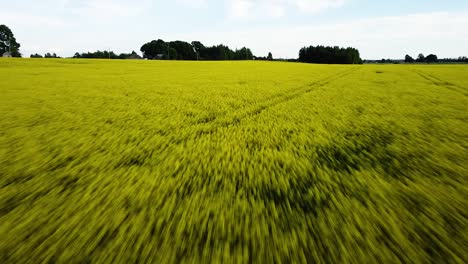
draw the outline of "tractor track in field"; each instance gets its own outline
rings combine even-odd
[[[247,118],[256,116],[269,109],[280,104],[287,102],[309,93],[318,88],[323,87],[337,80],[345,77],[361,69],[362,68],[353,68],[353,69],[342,71],[336,74],[322,78],[307,85],[282,93],[273,95],[258,103],[244,109],[236,109],[231,115],[227,114],[220,115],[206,119],[200,122],[193,123],[183,127],[187,128],[191,127],[195,129],[184,129],[175,134],[168,131],[155,131],[155,133],[167,138],[167,144],[180,144],[189,140],[198,139],[204,136],[216,133],[220,129],[233,127],[238,125]],[[184,134],[184,130],[188,132]]]
[[[354,72],[359,69],[353,69],[342,72],[339,74],[327,77],[310,84],[305,87],[298,88],[293,90],[286,94],[282,95],[278,95],[263,102],[256,104],[256,105],[239,115],[234,115],[233,120],[235,122],[222,122],[222,127],[227,127],[241,122],[245,118],[254,116],[258,115],[264,111],[277,105],[287,102],[311,92],[311,91],[324,86],[332,82],[342,78]]]
[[[175,143],[177,145],[187,141],[200,138],[200,137],[216,133],[219,129],[232,127],[237,125],[247,118],[256,116],[269,109],[280,104],[287,102],[304,95],[318,88],[322,87],[362,69],[363,68],[352,68],[354,69],[344,70],[332,75],[330,75],[310,83],[301,87],[289,90],[284,93],[279,93],[271,96],[251,106],[244,108],[240,108],[234,109],[232,114],[223,114],[211,117],[178,127],[177,132],[170,130],[172,129],[158,130],[153,131],[153,133],[166,138],[168,145]],[[193,129],[187,129],[191,127]]]
[[[315,88],[322,87],[336,80],[344,77],[359,69],[350,69],[352,70],[347,70],[335,75],[325,77],[307,85],[299,88],[293,89],[289,91],[285,94],[280,93],[271,96],[262,101],[259,102],[243,111],[242,110],[242,114],[234,114],[230,117],[234,120],[241,120],[249,116],[253,116],[259,114],[265,110],[274,106],[294,99],[310,92]],[[230,115],[220,115],[199,123],[206,124],[212,124],[227,123],[225,122],[219,120]],[[226,124],[222,126],[227,126],[230,124]]]
[[[466,92],[466,88],[449,82],[441,79],[433,75],[426,73],[420,72],[422,71],[412,70],[422,78],[428,81],[437,86],[448,89],[449,90],[463,94],[464,96],[468,96],[468,93]]]
[[[307,85],[290,91],[286,94],[280,94],[272,96],[265,100],[245,110],[238,114],[234,114],[231,116],[224,115],[213,118],[203,123],[203,124],[208,126],[199,130],[196,134],[210,134],[221,128],[226,128],[237,125],[243,120],[247,118],[256,116],[262,113],[262,112],[280,104],[287,102],[311,92],[311,91],[329,84],[332,82],[342,78],[360,69],[361,68],[354,68],[356,69],[347,70],[334,75],[323,78]]]

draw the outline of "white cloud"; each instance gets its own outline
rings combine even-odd
[[[78,6],[72,9],[72,12],[83,17],[88,20],[92,20],[98,23],[108,23],[112,24],[121,19],[136,17],[142,14],[148,10],[151,5],[151,0],[141,0],[136,3],[130,0],[88,0],[83,2]]]
[[[177,3],[182,6],[190,8],[199,8],[206,7],[208,3],[208,0],[176,0]]]
[[[296,4],[299,8],[301,11],[308,12],[312,12],[314,13],[322,11],[328,9],[333,8],[337,8],[342,6],[345,4],[346,0],[295,0]]]
[[[285,16],[286,11],[284,7],[284,6],[277,2],[272,2],[271,4],[264,7],[264,11],[266,15],[272,18],[279,18]]]
[[[19,27],[26,26],[42,26],[56,28],[62,27],[66,26],[66,22],[62,19],[54,17],[49,16],[35,15],[23,13],[11,12],[4,12],[0,11],[0,16],[2,20],[1,22],[8,25],[21,26]]]
[[[348,0],[228,0],[229,18],[234,19],[251,19],[267,17],[268,18],[274,18],[283,17],[288,9],[297,9],[302,12],[311,13],[317,13],[328,9],[342,7]]]
[[[255,2],[252,0],[230,0],[228,5],[229,11],[229,17],[232,19],[247,18],[250,16],[254,6],[255,6]]]

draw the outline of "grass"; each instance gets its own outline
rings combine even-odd
[[[343,66],[256,62],[199,62],[0,59],[0,263],[178,263],[191,262],[288,263],[307,262],[330,263],[467,263],[468,169],[468,67],[459,65],[381,65]]]

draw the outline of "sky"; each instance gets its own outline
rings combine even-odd
[[[191,41],[196,40],[208,45],[226,44],[232,48],[249,47],[256,56],[266,56],[270,51],[275,58],[297,58],[300,47],[312,45],[327,45],[359,48],[363,59],[402,58],[407,54],[416,57],[420,52],[426,55],[433,53],[441,57],[468,56],[468,0],[462,0],[307,0],[175,0],[169,1],[153,0],[0,0],[0,24],[5,24],[12,30],[21,46],[20,52],[25,56],[35,53],[43,54],[49,52],[62,56],[71,56],[76,52],[103,50],[112,50],[117,53],[136,51],[145,43],[154,39]]]

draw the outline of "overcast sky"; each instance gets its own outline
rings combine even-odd
[[[462,0],[250,0],[175,0],[171,1],[149,0],[0,0],[0,23],[9,26],[22,46],[21,51],[25,57],[35,53],[54,52],[61,56],[72,56],[76,51],[80,52],[110,49],[119,52],[138,51],[145,42],[155,39],[192,41],[197,39],[206,45],[226,44],[233,48],[250,47],[256,56],[266,56],[270,50],[275,57],[297,58],[299,48],[308,45],[328,45],[351,46],[358,48],[363,58],[369,59],[392,58],[403,58],[406,53],[411,55],[435,53],[440,57],[468,56],[468,0]]]

